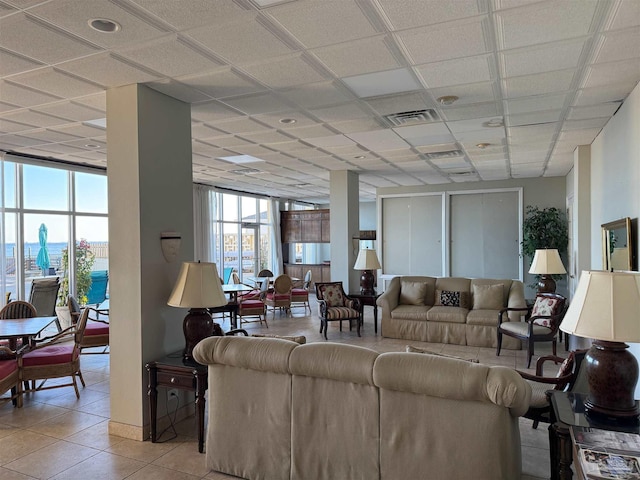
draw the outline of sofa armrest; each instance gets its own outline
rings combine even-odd
[[[376,304],[384,310],[390,312],[398,306],[400,294],[400,277],[394,277],[388,285],[384,293],[377,299]]]

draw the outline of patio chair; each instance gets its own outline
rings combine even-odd
[[[11,393],[10,397],[3,397],[2,400],[11,400],[14,406],[22,407],[22,386],[20,381],[18,364],[16,358],[15,352],[4,346],[0,346],[0,396],[10,389]]]
[[[18,351],[18,364],[20,371],[20,380],[26,382],[32,381],[30,388],[26,389],[25,393],[64,387],[73,386],[77,398],[81,397],[75,377],[79,377],[84,388],[85,384],[80,368],[80,357],[82,341],[90,312],[95,312],[93,308],[85,307],[77,323],[54,336],[35,341],[35,345],[26,345]],[[45,386],[45,382],[49,379],[70,377],[72,382]],[[41,380],[40,385],[35,384],[37,380]]]
[[[108,298],[106,294],[108,283],[108,270],[92,271],[91,274],[91,285],[86,295],[87,297],[87,305],[98,305]]]
[[[17,300],[10,302],[0,310],[0,321],[8,319],[30,318],[37,316],[37,311],[34,306],[28,302]],[[8,346],[9,349],[14,351],[21,346],[15,339],[0,342],[0,345]],[[24,344],[29,340],[26,338],[21,340]]]
[[[109,325],[108,314],[96,311],[95,318],[90,318],[87,322],[82,340],[80,344],[81,353],[88,354],[101,354],[108,353],[109,341]],[[82,313],[82,309],[73,295],[68,295],[68,306],[72,319],[72,323],[76,324]],[[91,352],[82,352],[83,348],[104,347],[103,351]]]
[[[33,279],[29,298],[29,302],[36,308],[37,316],[56,316],[56,305],[60,284],[59,277],[53,278],[39,278]],[[56,324],[59,332],[62,330],[60,322],[58,318],[56,318]]]

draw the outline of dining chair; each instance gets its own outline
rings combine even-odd
[[[311,314],[311,308],[309,302],[309,291],[312,279],[312,271],[308,270],[305,275],[302,286],[300,287],[293,287],[291,291],[291,307],[299,306],[303,306],[306,314],[307,307],[309,310],[309,314]]]
[[[19,375],[19,370],[15,352],[4,346],[0,346],[0,395],[3,395],[6,391],[11,391],[11,395],[8,397],[2,397],[0,400],[11,400],[14,406],[22,407],[22,386]]]
[[[14,300],[5,305],[0,311],[0,320],[26,318],[37,317],[37,311],[35,307],[28,302],[19,300]],[[0,345],[8,346],[9,349],[14,351],[22,345],[15,339],[4,341],[0,341]],[[25,338],[21,341],[25,343],[29,340]]]
[[[275,278],[273,285],[273,289],[267,290],[264,301],[267,307],[267,310],[271,310],[273,313],[273,317],[275,320],[275,310],[285,310],[286,315],[290,314],[292,282],[291,277],[285,274],[282,274]]]
[[[38,340],[32,345],[26,345],[18,351],[18,365],[20,373],[20,380],[24,382],[31,381],[31,385],[23,393],[30,393],[43,390],[73,386],[77,398],[81,397],[75,377],[79,377],[83,387],[85,386],[80,367],[80,357],[82,341],[87,323],[91,312],[98,312],[94,309],[85,306],[76,324],[64,330],[56,335]],[[48,379],[71,377],[71,382],[44,386]],[[36,381],[41,381],[37,386]]]
[[[261,326],[263,322],[268,329],[268,325],[266,315],[266,306],[265,301],[268,288],[268,282],[263,282],[257,295],[243,296],[238,296],[238,311],[239,327],[241,328],[243,323],[252,323],[259,322]],[[249,320],[250,318],[254,318],[257,317],[257,320]]]

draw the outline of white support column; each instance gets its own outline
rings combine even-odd
[[[331,218],[330,222],[331,238],[331,281],[343,281],[344,288],[347,293],[359,290],[359,280],[361,272],[354,270],[353,268],[358,251],[358,243],[352,239],[359,235],[359,177],[355,171],[330,171],[330,204]]]
[[[109,228],[110,320],[110,382],[111,414],[109,433],[138,440],[148,438],[148,411],[146,363],[183,347],[182,320],[187,312],[166,305],[182,261],[193,260],[193,202],[190,105],[138,84],[107,90]],[[176,261],[167,264],[161,252],[160,235],[162,231],[176,231],[182,234],[181,248]]]

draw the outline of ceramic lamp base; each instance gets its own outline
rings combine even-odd
[[[374,285],[375,277],[372,270],[363,270],[360,279],[360,293],[363,295],[374,295]]]
[[[538,283],[538,293],[555,293],[556,289],[556,283],[554,279],[553,279],[551,275],[542,275]]]
[[[183,331],[185,338],[185,347],[183,353],[183,358],[189,361],[193,361],[192,351],[196,344],[203,339],[213,335],[216,325],[220,330],[220,326],[214,322],[209,312],[204,308],[192,308],[188,313],[183,322]]]

